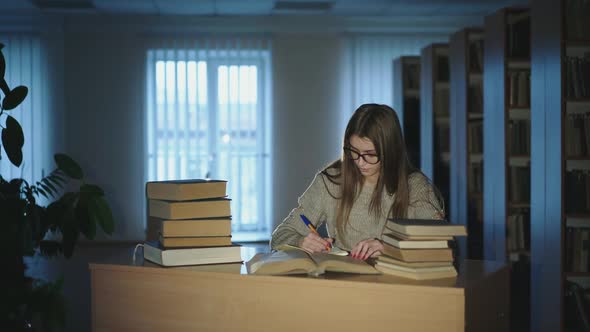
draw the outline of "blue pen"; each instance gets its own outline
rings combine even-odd
[[[318,233],[316,229],[310,221],[305,215],[301,214],[300,215],[301,218],[305,224],[310,230],[316,234],[321,237],[319,233]],[[328,246],[325,248],[329,251],[332,246],[331,243],[328,243]]]

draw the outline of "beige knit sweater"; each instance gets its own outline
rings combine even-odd
[[[309,230],[300,218],[300,214],[305,214],[316,227],[326,221],[329,236],[336,239],[335,245],[346,250],[351,250],[356,243],[366,239],[381,238],[387,218],[387,214],[393,202],[393,197],[384,192],[382,200],[382,210],[378,217],[369,212],[369,206],[374,186],[365,184],[351,209],[347,230],[345,234],[338,234],[336,230],[336,220],[338,201],[329,194],[331,193],[336,197],[340,196],[339,186],[329,181],[324,174],[318,173],[311,184],[298,200],[299,206],[295,208],[273,232],[270,245],[273,249],[282,244],[297,245],[301,238],[309,234]],[[407,217],[419,219],[440,219],[444,213],[438,201],[431,185],[421,173],[414,173],[409,177],[410,199],[410,205],[408,209]]]

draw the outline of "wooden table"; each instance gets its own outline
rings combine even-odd
[[[509,331],[509,280],[508,269],[504,264],[486,261],[465,261],[460,264],[459,277],[427,281],[416,281],[385,275],[359,275],[331,273],[318,277],[296,276],[265,276],[247,275],[244,269],[236,273],[224,272],[196,271],[173,268],[150,267],[139,265],[90,264],[92,293],[92,326],[94,332],[105,331],[353,331],[414,331],[418,332],[438,331]],[[254,253],[243,248],[243,260],[248,260]]]

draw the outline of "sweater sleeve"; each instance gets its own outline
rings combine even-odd
[[[415,219],[445,219],[445,212],[440,200],[436,193],[432,183],[421,173],[413,173],[409,178],[409,188],[410,194],[408,212],[408,218]]]
[[[302,238],[308,235],[310,231],[301,219],[299,214],[304,214],[317,228],[320,223],[326,216],[324,202],[328,193],[323,175],[318,173],[310,185],[302,195],[298,198],[298,206],[292,210],[282,223],[278,225],[272,234],[270,245],[273,250],[278,246],[284,244],[297,245]]]

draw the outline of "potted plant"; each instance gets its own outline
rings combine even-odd
[[[98,226],[107,234],[114,232],[114,223],[110,207],[104,197],[104,192],[99,186],[86,182],[83,171],[75,161],[65,154],[55,154],[56,169],[45,177],[33,183],[21,178],[5,179],[0,173],[0,221],[3,237],[0,243],[3,267],[0,279],[3,288],[0,306],[0,326],[8,331],[52,330],[65,326],[65,303],[62,291],[62,279],[55,282],[44,282],[27,276],[24,257],[39,254],[49,256],[62,255],[71,257],[81,234],[90,240],[95,238]],[[6,62],[2,52],[4,45],[0,43],[0,89],[3,94],[0,105],[0,123],[1,133],[0,156],[3,150],[9,162],[17,167],[21,166],[23,159],[22,148],[25,142],[25,136],[19,123],[10,113],[26,99],[28,88],[21,85],[11,90],[5,79]],[[42,196],[52,203],[42,207],[38,201]],[[49,231],[62,236],[51,238],[46,236]],[[68,189],[77,188],[72,191],[66,191],[66,184]],[[1,158],[0,162],[8,162]]]

